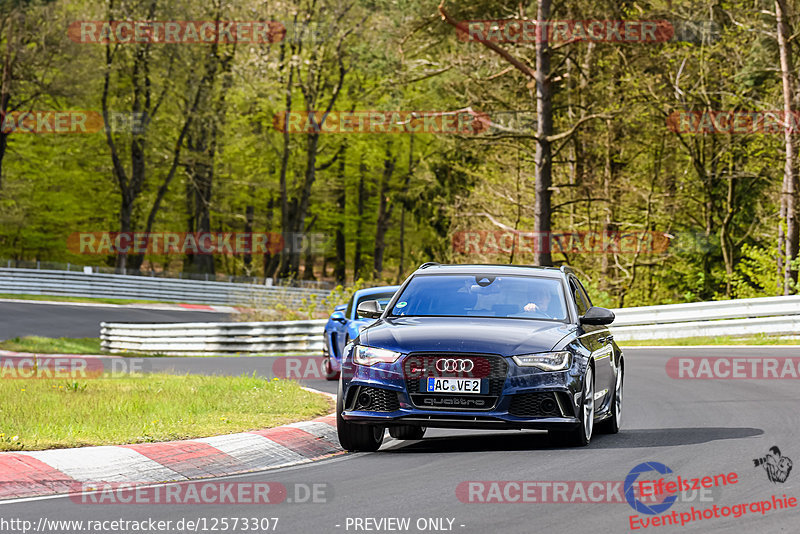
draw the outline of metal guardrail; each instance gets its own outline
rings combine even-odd
[[[721,336],[738,337],[762,334],[771,335],[800,335],[800,296],[783,296],[708,302],[615,309],[616,318],[611,328],[616,340],[678,339],[692,337],[717,337]]]
[[[294,278],[267,278],[244,275],[232,275],[221,273],[196,273],[155,270],[151,267],[137,272],[132,270],[128,272],[123,268],[93,265],[85,265],[69,263],[47,261],[15,260],[0,258],[0,267],[34,270],[67,271],[75,272],[132,275],[142,277],[209,281],[272,285],[304,288],[322,291],[334,289],[337,284],[331,281],[305,280]]]
[[[158,323],[154,324],[132,323],[101,323],[101,346],[103,350],[115,353],[128,351],[184,355],[188,354],[271,353],[299,352],[322,354],[322,334],[326,320],[309,320],[304,321],[224,323]]]
[[[322,348],[322,332],[326,320],[277,322],[146,324],[124,323],[101,323],[101,339],[103,349],[112,352],[132,351],[157,352],[168,354],[300,352],[321,354]],[[617,317],[611,328],[617,341],[699,337],[769,335],[800,335],[800,296],[762,298],[618,309],[613,310]]]
[[[75,296],[82,297],[148,300],[170,302],[268,307],[278,302],[289,305],[299,305],[303,299],[319,302],[327,295],[327,291],[290,287],[161,278],[142,276],[65,271],[0,268],[0,293],[10,294]]]

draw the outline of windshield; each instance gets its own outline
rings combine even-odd
[[[393,296],[395,292],[393,291],[386,291],[388,292],[375,293],[367,295],[361,296],[358,300],[356,307],[363,302],[371,300],[377,300],[380,304],[382,309],[386,307]],[[364,319],[364,317],[360,316],[356,310],[356,315],[355,319]]]
[[[564,321],[568,317],[561,283],[559,279],[524,276],[460,275],[417,275],[408,284],[388,314],[394,316],[432,316],[525,318]]]

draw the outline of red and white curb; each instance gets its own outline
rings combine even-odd
[[[307,463],[343,453],[336,434],[334,414],[311,420],[274,428],[212,437],[170,442],[76,448],[23,452],[0,452],[0,500],[75,492],[82,483],[128,483],[136,485],[183,481],[239,474]]]

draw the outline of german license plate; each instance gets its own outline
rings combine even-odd
[[[422,384],[423,386],[422,391],[430,393],[446,393],[469,394],[480,394],[482,390],[482,379],[464,379],[454,378],[428,377]]]

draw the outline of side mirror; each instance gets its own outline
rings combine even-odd
[[[341,311],[335,311],[335,312],[331,314],[330,319],[332,320],[343,324],[346,323],[346,319],[343,312]]]
[[[381,308],[380,303],[376,300],[370,300],[362,302],[358,305],[357,310],[358,315],[364,317],[374,319],[378,319],[382,315],[383,311]]]
[[[584,315],[579,318],[579,322],[582,324],[591,325],[607,325],[613,322],[615,318],[614,313],[608,309],[600,307],[591,307]]]

